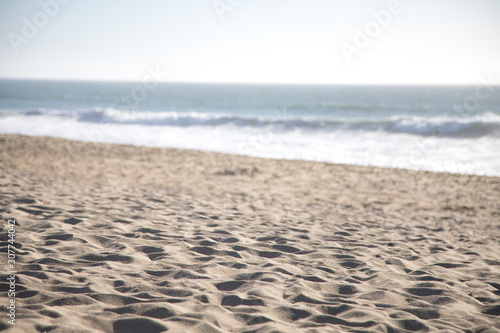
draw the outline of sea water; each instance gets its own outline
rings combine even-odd
[[[36,136],[48,136],[87,141],[194,149],[271,158],[308,160],[315,161],[485,175],[500,176],[500,86],[359,86],[323,85],[263,85],[229,84],[162,83],[146,86],[141,83],[0,80],[0,133],[13,133]]]

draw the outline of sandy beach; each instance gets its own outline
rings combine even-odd
[[[296,161],[263,159],[197,151],[89,143],[42,137],[0,135],[0,197],[2,257],[2,314],[0,328],[10,332],[354,332],[500,332],[500,178]],[[7,297],[10,286],[7,273],[8,219],[16,218],[15,297]],[[15,326],[10,324],[5,307],[15,298],[16,309]]]

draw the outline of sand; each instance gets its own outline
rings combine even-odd
[[[315,332],[405,332],[409,331],[478,332],[500,332],[500,178],[296,161],[273,160],[195,151],[87,143],[52,138],[0,135],[0,209],[3,221],[0,232],[2,244],[2,314],[0,326],[10,332]],[[17,218],[16,235],[16,326],[9,325],[5,309],[7,303],[7,218]]]

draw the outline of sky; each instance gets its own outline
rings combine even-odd
[[[167,75],[167,81],[178,82],[292,83],[306,84],[476,84],[479,77],[488,78],[490,83],[500,84],[500,1],[496,0],[287,0],[146,0],[139,1],[107,0],[58,0],[22,1],[0,0],[0,78],[141,81],[150,68],[158,68]]]

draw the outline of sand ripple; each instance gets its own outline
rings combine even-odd
[[[201,152],[83,143],[54,139],[1,135],[0,140],[0,197],[2,218],[17,217],[18,277],[16,300],[20,303],[14,332],[318,332],[491,332],[500,331],[500,178],[495,178],[287,161],[267,160]],[[2,253],[6,253],[6,227],[2,225],[1,235]],[[6,275],[2,273],[0,287],[3,293],[8,290]],[[1,318],[0,328],[10,328],[5,319]]]

